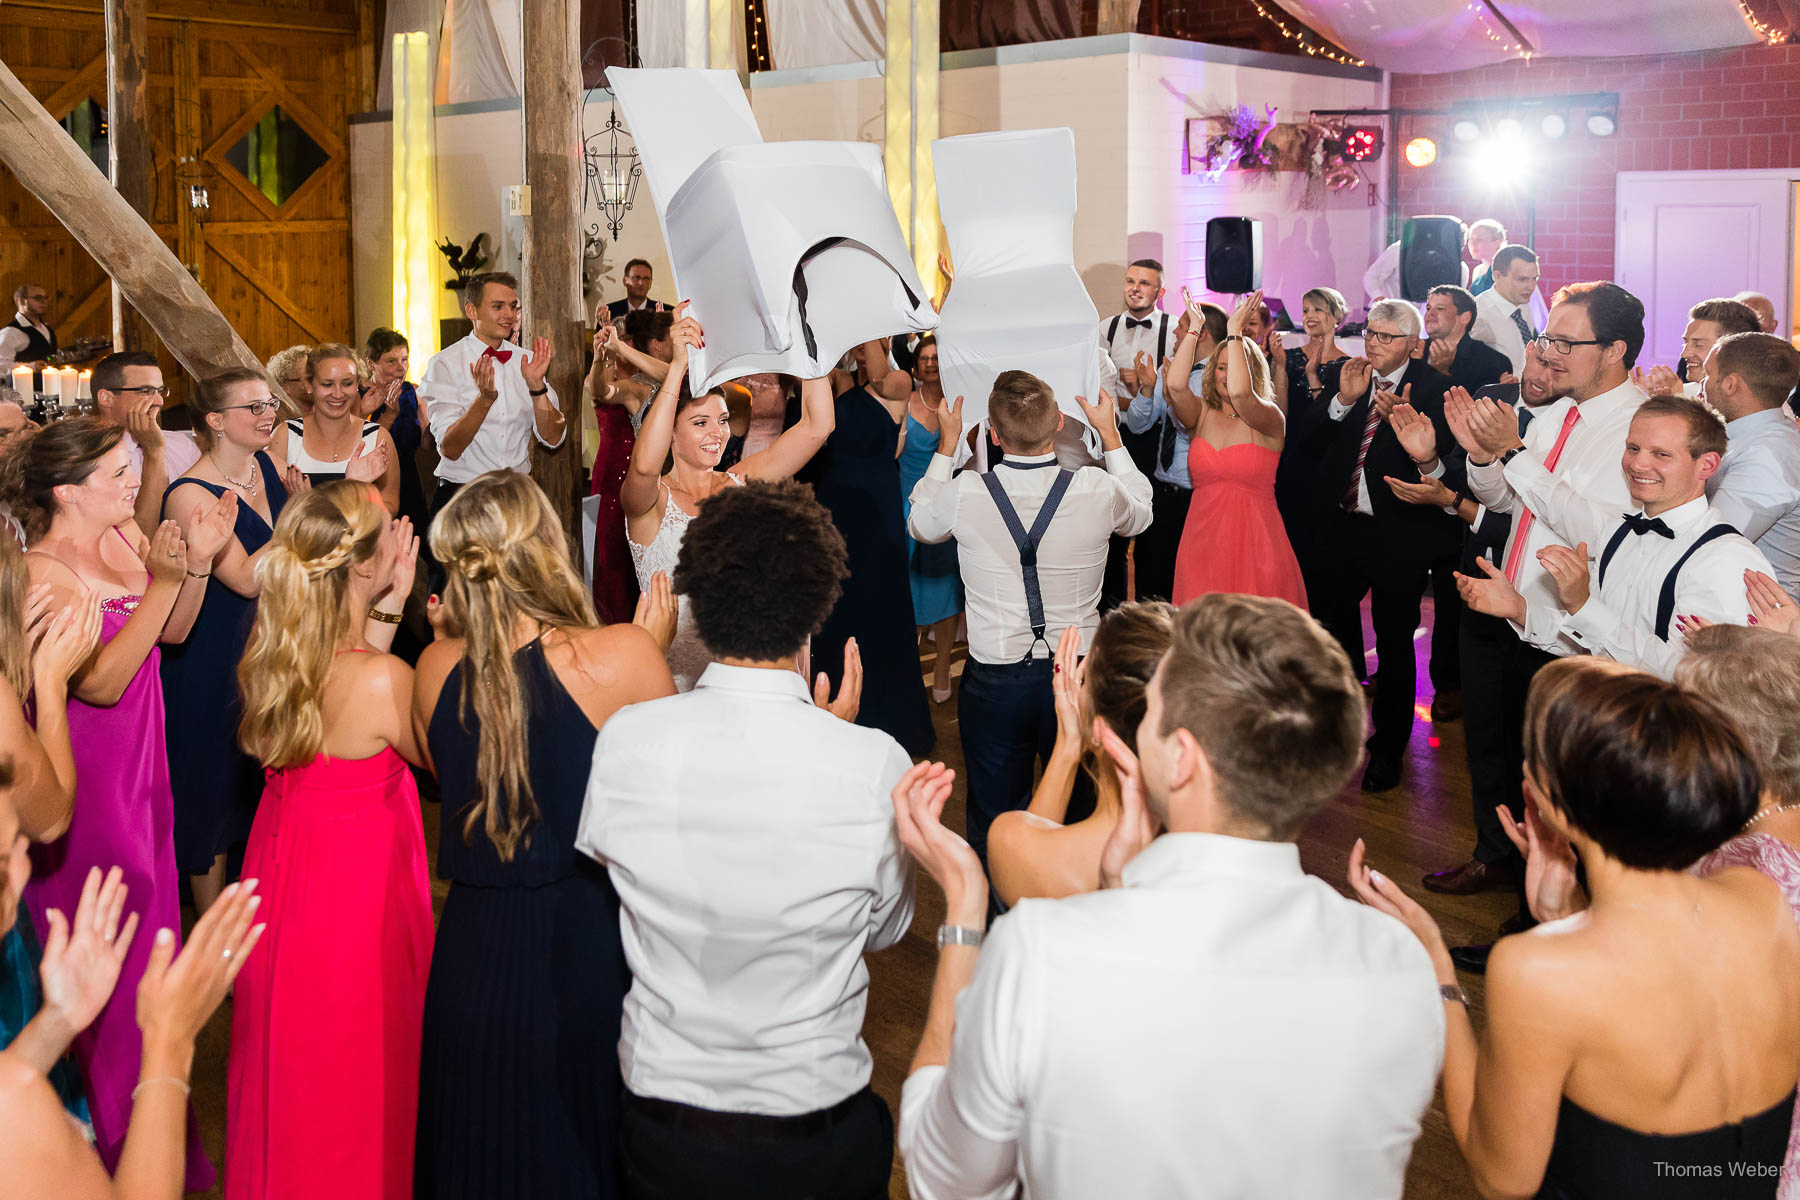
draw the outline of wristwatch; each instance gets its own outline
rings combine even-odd
[[[1501,454],[1498,461],[1503,466],[1510,462],[1514,457],[1524,452],[1525,448],[1522,444],[1512,448]]]
[[[1440,995],[1443,1000],[1460,1004],[1467,1010],[1469,1004],[1469,998],[1464,988],[1457,983],[1439,984]]]
[[[970,928],[945,924],[941,926],[937,933],[937,946],[940,950],[949,945],[963,945],[979,947],[984,939],[984,931]]]

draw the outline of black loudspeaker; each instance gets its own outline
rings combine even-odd
[[[1431,288],[1446,285],[1462,285],[1462,251],[1463,227],[1456,217],[1432,215],[1409,218],[1402,231],[1400,266],[1403,299],[1422,304],[1428,297]]]
[[[1237,217],[1214,217],[1207,222],[1205,261],[1205,287],[1215,293],[1249,293],[1262,287],[1262,228],[1259,220]]]

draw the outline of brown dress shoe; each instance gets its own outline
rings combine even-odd
[[[1453,869],[1426,875],[1422,880],[1424,888],[1434,893],[1454,895],[1469,895],[1487,891],[1509,891],[1515,887],[1519,878],[1516,868],[1486,863],[1473,859]]]
[[[1430,705],[1430,721],[1435,724],[1449,723],[1459,720],[1463,714],[1463,704],[1461,691],[1446,691],[1435,694]]]

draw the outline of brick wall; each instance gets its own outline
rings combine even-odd
[[[1533,189],[1537,203],[1535,246],[1542,257],[1546,296],[1565,283],[1611,277],[1614,266],[1614,176],[1618,171],[1800,167],[1800,44],[1613,59],[1539,59],[1450,74],[1393,76],[1390,102],[1397,108],[1447,108],[1456,101],[1592,92],[1619,93],[1618,134],[1606,140],[1587,135],[1577,114],[1561,142],[1535,142],[1541,171]],[[1447,212],[1471,220],[1489,215],[1502,221],[1516,240],[1526,237],[1525,197],[1496,195],[1471,176],[1451,144],[1447,121],[1424,123],[1399,139],[1429,132],[1441,147],[1438,163],[1422,169],[1402,164],[1399,194],[1402,216]]]

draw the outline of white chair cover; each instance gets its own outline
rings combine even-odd
[[[888,199],[879,147],[857,142],[764,142],[735,72],[612,68],[606,75],[639,151],[669,252],[676,296],[691,302],[688,312],[705,328],[707,346],[690,355],[690,383],[696,394],[750,373],[779,372],[805,378],[822,377],[851,348],[865,341],[934,328],[937,323]]]
[[[1077,206],[1073,131],[1064,128],[965,135],[935,140],[932,146],[940,209],[957,274],[942,309],[938,333],[940,369],[945,396],[962,395],[965,428],[985,419],[989,393],[999,372],[1022,369],[1049,383],[1060,409],[1072,422],[1086,424],[1075,396],[1096,399],[1099,385],[1098,315],[1073,263],[1073,221]]]

